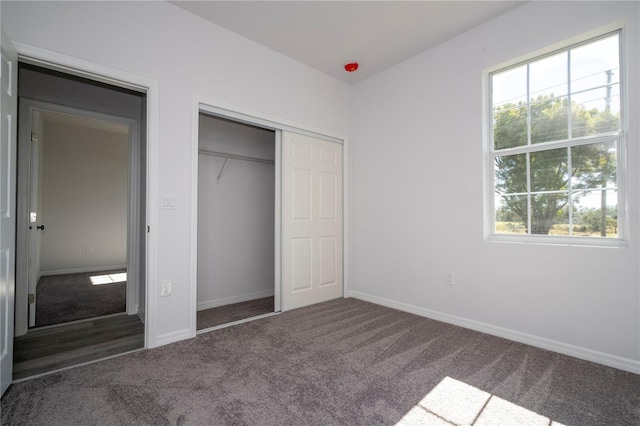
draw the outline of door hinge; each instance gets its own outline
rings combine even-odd
[[[31,293],[29,294],[28,295],[28,303],[31,304],[35,303],[35,294]]]
[[[34,132],[31,132],[31,142],[38,142],[39,138],[39,137],[38,133]]]

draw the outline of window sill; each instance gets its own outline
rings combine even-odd
[[[629,241],[619,238],[578,237],[552,236],[515,235],[502,234],[490,234],[484,239],[489,242],[525,244],[560,246],[573,246],[599,248],[629,248]]]

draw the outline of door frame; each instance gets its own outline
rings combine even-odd
[[[348,165],[348,140],[344,135],[320,129],[304,124],[265,114],[203,96],[195,95],[193,99],[192,116],[192,135],[191,150],[192,154],[191,197],[191,244],[190,287],[189,304],[190,308],[189,331],[189,337],[195,337],[197,333],[197,266],[198,252],[197,248],[198,228],[198,159],[199,137],[199,114],[203,113],[229,120],[275,131],[276,135],[275,181],[275,250],[274,311],[281,311],[282,283],[282,217],[281,210],[282,198],[282,131],[290,131],[343,145],[343,296],[349,295],[348,246]]]
[[[159,152],[159,84],[157,80],[44,49],[20,42],[14,41],[19,61],[66,73],[99,82],[136,91],[146,94],[146,134],[146,217],[147,235],[146,242],[140,240],[140,244],[146,244],[146,258],[144,262],[146,283],[142,284],[145,289],[145,310],[144,314],[145,334],[145,348],[152,348],[158,346],[157,328],[158,324],[158,302],[155,296],[159,294],[158,267],[158,240],[156,231],[158,220],[158,186]]]
[[[139,121],[134,119],[112,115],[26,98],[19,98],[18,169],[17,211],[16,274],[15,336],[20,336],[28,332],[29,324],[35,320],[34,309],[29,309],[28,294],[34,292],[39,276],[34,280],[30,275],[29,258],[32,253],[30,245],[29,216],[32,184],[31,161],[31,135],[33,124],[31,120],[34,112],[53,112],[112,123],[128,127],[128,148],[129,152],[128,165],[129,174],[127,185],[127,223],[126,238],[127,242],[126,265],[127,270],[126,293],[126,313],[130,315],[138,313],[139,280],[140,254],[139,250],[140,216],[140,189]],[[37,295],[34,304],[37,306]]]

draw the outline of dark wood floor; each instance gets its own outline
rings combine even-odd
[[[144,325],[137,315],[120,314],[111,316],[74,322],[61,325],[33,330],[22,336],[15,338],[14,343],[14,354],[13,379],[16,380],[51,371],[143,348],[144,344]]]
[[[197,330],[201,330],[236,321],[250,318],[274,312],[274,296],[262,298],[203,310],[197,312]]]

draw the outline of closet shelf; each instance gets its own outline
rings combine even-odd
[[[204,155],[220,157],[225,158],[217,177],[217,183],[219,183],[220,178],[228,160],[229,159],[234,159],[254,162],[274,165],[275,161],[274,160],[257,157],[249,156],[242,155],[232,154],[228,152],[224,152],[200,149],[198,151],[199,154]]]

